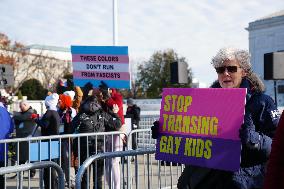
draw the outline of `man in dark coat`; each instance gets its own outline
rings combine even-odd
[[[13,116],[14,122],[15,120],[16,134],[16,138],[24,138],[30,136],[33,132],[36,127],[36,123],[31,117],[32,114],[36,114],[38,112],[31,107],[27,101],[21,101],[19,105],[21,111],[19,112],[15,112]],[[19,164],[24,164],[29,159],[29,155],[27,152],[29,147],[28,142],[20,142],[19,147]],[[34,170],[30,170],[30,176],[32,177],[36,174],[36,170],[32,169]],[[34,136],[39,136],[40,134],[40,129],[38,129],[35,134]]]

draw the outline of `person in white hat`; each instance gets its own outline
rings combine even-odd
[[[37,124],[41,127],[42,136],[59,135],[60,119],[60,117],[57,111],[57,106],[59,98],[59,96],[57,93],[53,93],[45,98],[45,103],[47,111],[45,113],[42,117],[41,119],[36,119]],[[44,183],[45,189],[50,189],[48,188],[56,189],[58,188],[57,181],[56,183],[57,178],[55,169],[51,169],[51,179],[50,176],[50,168],[45,168],[44,171]],[[38,116],[34,116],[32,117],[36,117]]]
[[[73,91],[65,91],[63,94],[71,97],[72,102],[73,101],[75,96],[75,92]]]

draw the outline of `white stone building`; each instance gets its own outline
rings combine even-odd
[[[283,10],[267,16],[266,16],[255,21],[249,23],[249,25],[247,29],[249,33],[249,50],[252,56],[251,61],[253,69],[256,73],[260,75],[266,87],[266,94],[270,95],[273,98],[275,98],[274,87],[274,80],[264,80],[264,54],[274,52],[284,51],[284,10]],[[284,85],[284,80],[276,80],[277,92],[277,102],[278,106],[284,106],[284,92],[281,88],[283,89]],[[283,75],[284,78],[284,72]]]
[[[14,80],[15,78],[14,88],[18,88],[23,82],[23,81],[34,78],[39,80],[43,85],[46,89],[50,84],[54,84],[58,79],[62,78],[67,73],[72,73],[71,53],[69,48],[51,46],[39,45],[31,45],[25,47],[24,52],[26,53],[22,54],[20,50],[20,52],[9,50],[1,49],[0,54],[3,54],[7,56],[14,57],[16,64],[12,67],[14,67]]]
[[[63,76],[67,73],[72,73],[73,69],[72,68],[72,58],[70,48],[60,47],[55,46],[37,45],[31,45],[26,47],[26,49],[30,54],[31,56],[35,56],[39,55],[41,58],[42,62],[38,68],[39,71],[35,72],[32,77],[37,79],[41,81],[44,86],[45,87],[46,87],[50,84],[54,84],[58,79],[63,78]]]
[[[71,61],[72,57],[70,48],[61,47],[53,46],[40,45],[34,44],[35,45],[30,45],[25,48],[30,52],[28,53],[35,54],[41,54],[45,56],[52,57],[60,60]]]

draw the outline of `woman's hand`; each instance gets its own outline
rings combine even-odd
[[[119,109],[118,105],[116,104],[114,104],[113,107],[113,111],[114,113],[118,113]]]
[[[259,133],[250,128],[249,128],[244,124],[243,124],[239,131],[239,136],[241,140],[242,144],[246,145],[248,148],[255,149],[255,148],[258,149],[259,147],[260,137]]]

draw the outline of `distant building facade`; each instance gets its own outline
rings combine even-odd
[[[72,73],[73,72],[72,65],[72,57],[71,53],[70,48],[52,46],[40,45],[31,45],[26,47],[26,49],[33,58],[37,56],[39,56],[42,60],[42,64],[38,67],[41,69],[35,73],[34,73],[33,77],[38,79],[43,83],[44,87],[48,87],[50,84],[54,84],[58,79],[63,78],[64,75],[68,73]]]
[[[263,80],[266,87],[266,94],[270,95],[271,97],[275,98],[274,87],[274,80],[264,80],[264,54],[273,52],[277,52],[284,51],[284,10],[280,11],[257,20],[249,23],[249,27],[245,29],[247,29],[249,33],[249,50],[251,54],[251,61],[253,69]],[[277,88],[277,102],[278,106],[284,106],[284,80],[276,80]],[[283,62],[284,65],[284,59]]]
[[[52,57],[60,60],[71,61],[72,57],[71,53],[70,48],[60,47],[54,46],[38,45],[34,44],[36,45],[30,45],[26,47],[30,54],[40,54],[46,56]]]
[[[20,87],[22,83],[26,80],[34,78],[40,81],[44,87],[44,88],[48,88],[50,85],[55,83],[58,79],[63,77],[66,73],[72,73],[71,53],[69,48],[57,47],[53,46],[35,45],[26,46],[21,52],[3,49],[2,48],[0,53],[6,56],[14,57],[16,64],[12,67],[14,67],[14,76],[15,80],[13,88],[17,88]]]

